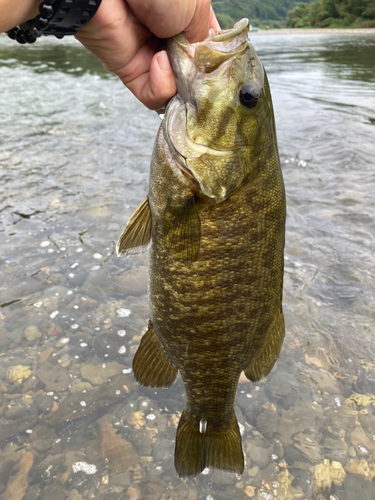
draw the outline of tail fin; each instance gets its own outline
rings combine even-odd
[[[179,477],[193,477],[201,473],[205,468],[209,467],[242,474],[244,467],[244,460],[238,423],[234,411],[229,428],[223,430],[215,429],[209,422],[203,426],[203,432],[200,431],[200,423],[190,420],[185,409],[181,416],[177,432],[175,450],[175,467]]]

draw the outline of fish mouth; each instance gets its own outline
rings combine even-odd
[[[238,55],[246,49],[248,38],[249,20],[245,18],[237,22],[232,29],[218,31],[210,29],[208,38],[201,42],[193,43],[189,43],[183,34],[179,34],[171,39],[170,44],[175,46],[175,50],[169,50],[173,68],[176,57],[181,59],[181,52],[185,54],[194,65],[197,70],[202,73],[210,73],[218,69],[226,61],[233,58]],[[178,65],[181,70],[181,63]]]
[[[196,119],[203,108],[211,106],[208,95],[216,96],[216,89],[233,89],[233,97],[229,95],[230,101],[225,101],[223,105],[232,110],[237,104],[237,84],[240,85],[244,78],[251,78],[254,71],[250,62],[254,59],[248,39],[249,23],[248,19],[243,19],[234,25],[233,29],[216,31],[211,28],[208,38],[201,42],[189,43],[183,34],[179,34],[167,41],[167,50],[174,74],[178,93],[167,105],[163,123],[163,133],[175,168],[178,168],[180,178],[184,177],[184,181],[218,203],[225,200],[234,190],[236,183],[232,178],[237,178],[235,174],[228,174],[225,165],[232,165],[238,149],[237,144],[218,143],[208,126],[202,128],[203,132],[196,134],[195,130],[203,125]],[[203,112],[201,118],[208,120],[207,115]]]

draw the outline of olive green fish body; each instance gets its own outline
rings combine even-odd
[[[228,400],[233,401],[239,374],[249,366],[252,360],[256,359],[265,343],[268,329],[274,319],[281,311],[282,277],[285,217],[284,204],[284,190],[279,168],[277,152],[275,150],[259,177],[247,182],[227,200],[219,204],[212,204],[209,199],[196,200],[201,226],[201,239],[198,259],[192,262],[180,260],[178,251],[173,252],[173,233],[168,226],[177,227],[179,222],[173,224],[167,220],[176,216],[170,202],[159,209],[158,200],[167,198],[168,186],[173,182],[178,185],[179,203],[190,200],[194,193],[183,184],[177,184],[166,160],[163,156],[163,148],[156,148],[152,169],[149,196],[153,223],[150,262],[150,291],[153,323],[155,331],[170,359],[182,374],[188,395],[188,405],[197,420],[215,416],[215,422],[227,421],[233,409],[226,407]],[[218,386],[224,385],[230,393],[229,399]],[[198,379],[205,390],[200,393],[196,383]],[[218,404],[224,396],[223,405]]]
[[[239,430],[233,407],[239,375],[243,369],[250,380],[256,381],[268,374],[277,359],[285,335],[282,310],[283,254],[285,226],[285,195],[277,148],[272,106],[267,79],[261,66],[247,40],[247,27],[241,22],[230,32],[211,37],[206,45],[196,46],[194,54],[185,40],[176,39],[170,51],[180,93],[170,104],[156,140],[151,166],[149,194],[129,222],[119,242],[119,253],[132,253],[132,249],[152,243],[150,250],[150,296],[152,317],[133,362],[134,375],[141,384],[153,387],[169,387],[180,371],[186,392],[186,405],[176,434],[175,463],[179,476],[193,476],[210,467],[242,473],[243,457]],[[241,106],[237,98],[238,88],[243,93],[248,81],[257,106]],[[190,86],[181,75],[189,74],[194,56],[195,76]],[[213,91],[214,103],[208,101]],[[189,54],[186,60],[181,50]]]

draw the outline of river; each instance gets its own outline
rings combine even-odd
[[[371,500],[375,494],[375,36],[349,33],[339,34],[254,35],[251,40],[268,73],[274,102],[279,148],[287,194],[287,220],[284,300],[286,336],[279,360],[269,376],[257,384],[240,380],[235,408],[242,431],[246,465],[242,476],[207,469],[195,479],[179,480],[172,465],[176,425],[185,402],[181,378],[168,390],[143,389],[134,382],[130,364],[150,314],[147,293],[147,254],[126,259],[115,257],[115,243],[126,223],[147,192],[150,157],[160,120],[155,113],[147,110],[75,40],[44,39],[27,48],[0,36],[0,498],[6,500],[77,500],[91,498],[102,500],[228,500],[262,499]]]

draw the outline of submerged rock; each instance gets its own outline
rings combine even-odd
[[[371,453],[375,451],[375,443],[371,441],[360,426],[357,426],[351,434],[351,440],[352,444],[358,453],[362,456],[366,457]]]
[[[15,365],[17,366],[12,366],[8,367],[7,372],[7,379],[10,383],[15,384],[22,385],[23,381],[30,377],[32,373],[32,371],[29,367],[21,365]]]
[[[266,388],[271,397],[271,400],[276,402],[285,409],[292,407],[298,402],[305,401],[311,401],[312,397],[311,388],[307,385],[300,382],[292,370],[288,366],[288,370],[286,367],[272,373],[268,378]]]
[[[117,473],[122,472],[135,465],[138,461],[138,457],[132,445],[124,439],[121,435],[116,433],[117,429],[113,428],[111,422],[106,422],[100,426],[98,436],[96,441],[87,452],[89,458],[90,458],[97,463],[96,457],[103,461],[103,469],[108,467],[109,472]]]
[[[280,417],[278,430],[279,434],[279,439],[284,446],[292,443],[292,435],[304,430],[311,429],[319,429],[322,423],[324,415],[323,409],[317,404],[309,402],[304,402],[289,410],[282,413]]]
[[[132,387],[132,381],[126,375],[122,375],[109,383],[101,385],[85,392],[76,393],[70,394],[65,398],[63,403],[58,410],[46,416],[45,421],[48,425],[56,425],[69,420],[74,420],[88,415],[111,404],[123,402],[127,397],[129,391],[129,387]]]
[[[47,485],[45,489],[43,490],[42,495],[43,500],[64,500],[66,499],[66,495],[64,490],[60,484],[56,481],[55,481],[48,485]]]
[[[359,460],[352,460],[348,461],[344,469],[351,474],[361,475],[371,480],[375,477],[375,463],[370,464],[364,459]]]
[[[348,476],[345,481],[343,486],[345,490],[345,500],[373,500],[374,496],[375,488],[372,483],[368,481],[360,476]]]
[[[128,349],[128,343],[129,339],[127,337],[119,335],[116,333],[104,333],[96,336],[93,342],[93,348],[99,357],[103,360],[114,360],[118,362],[123,362],[126,353]]]
[[[252,463],[256,464],[260,469],[264,469],[270,464],[272,460],[271,456],[273,452],[273,448],[269,447],[269,448],[260,447],[256,445],[252,445],[254,446],[247,447],[246,452]]]
[[[347,461],[348,449],[347,443],[343,440],[337,439],[333,439],[327,436],[322,443],[322,450],[324,457],[330,460],[340,462],[344,467]]]
[[[5,492],[2,496],[2,500],[22,500],[25,494],[26,490],[28,486],[28,482],[27,477],[31,468],[32,468],[34,460],[33,454],[30,452],[26,452],[19,462],[19,470],[17,474],[9,479]]]
[[[63,454],[59,454],[55,455],[51,453],[43,460],[35,465],[30,472],[30,476],[33,483],[39,483],[44,480],[51,480],[63,471],[64,462],[65,458]]]
[[[28,413],[28,409],[22,406],[13,406],[7,410],[4,414],[4,417],[9,420],[14,420],[25,417]]]
[[[45,386],[46,391],[50,391],[59,392],[67,390],[70,382],[69,372],[65,369],[58,365],[53,365],[47,362],[40,366],[40,367],[37,371],[37,376]]]
[[[6,452],[0,454],[0,484],[6,483],[9,478],[12,474],[12,472],[15,466],[19,461],[21,457],[18,453],[12,452]]]
[[[116,362],[110,362],[97,365],[85,364],[82,365],[81,370],[82,377],[90,382],[92,385],[97,386],[106,383],[109,378],[116,375],[120,374],[125,367]]]
[[[7,439],[27,430],[28,429],[32,429],[39,420],[37,416],[32,415],[12,421],[14,422],[4,423],[0,426],[0,441]]]
[[[31,342],[38,340],[42,335],[42,334],[37,326],[33,325],[30,325],[24,332],[24,334],[27,340]]]
[[[320,446],[318,441],[311,435],[306,435],[302,433],[298,433],[294,438],[295,441],[294,446],[304,455],[311,461],[315,462],[314,461],[318,462],[322,460],[322,455],[320,452]]]
[[[329,460],[325,459],[322,463],[315,466],[314,474],[316,487],[320,489],[330,489],[333,483],[336,485],[341,485],[346,477],[346,473],[341,464],[341,463],[334,461],[330,462]]]

